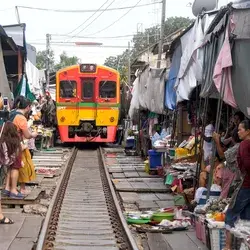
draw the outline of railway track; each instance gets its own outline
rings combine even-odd
[[[58,184],[50,204],[37,244],[37,250],[50,250],[54,249],[67,250],[81,249],[86,250],[133,250],[138,250],[137,246],[131,234],[118,203],[118,201],[107,171],[104,166],[101,149],[93,150],[79,150],[75,148],[70,158]]]

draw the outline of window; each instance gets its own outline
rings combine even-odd
[[[112,81],[101,81],[99,87],[99,97],[102,98],[116,98],[116,82]]]
[[[63,98],[75,98],[76,96],[76,91],[77,85],[76,81],[72,81],[69,80],[65,81],[60,81],[60,97]]]
[[[92,100],[94,96],[94,79],[83,79],[82,82],[82,99],[90,99]]]

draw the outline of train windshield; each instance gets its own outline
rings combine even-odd
[[[114,81],[101,81],[99,87],[99,97],[102,98],[116,98],[116,82]]]
[[[68,80],[66,81],[60,81],[60,97],[63,98],[74,98],[76,97],[76,93],[77,85],[76,81]]]
[[[82,82],[82,99],[85,100],[92,100],[94,97],[94,81],[95,83],[94,79],[82,79],[81,84]]]

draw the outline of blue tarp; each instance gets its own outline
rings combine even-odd
[[[175,84],[178,74],[180,66],[181,59],[182,53],[182,49],[180,44],[176,49],[173,55],[172,62],[169,74],[168,81],[166,82],[165,95],[165,105],[168,109],[173,110],[176,108],[176,91],[174,88]]]

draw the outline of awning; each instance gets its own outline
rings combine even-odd
[[[3,26],[3,27],[8,36],[12,38],[16,44],[17,45],[26,49],[26,44],[25,33],[26,25],[24,24],[15,24],[17,25],[13,25]]]

